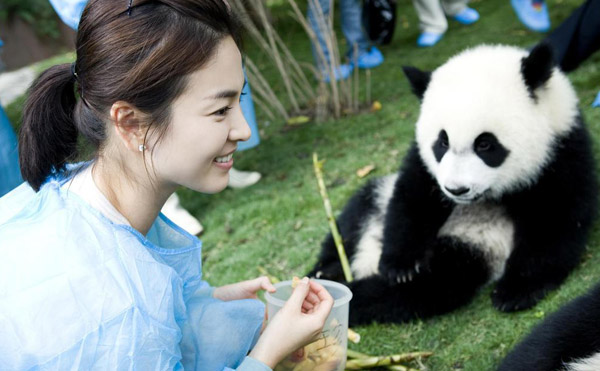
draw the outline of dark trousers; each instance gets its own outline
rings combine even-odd
[[[578,67],[581,63],[593,53],[600,48],[600,0],[587,0],[578,8],[557,28],[544,40],[554,46],[557,62],[563,71],[568,72],[573,70]]]

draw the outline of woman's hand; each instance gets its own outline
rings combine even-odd
[[[263,276],[258,278],[244,281],[215,288],[213,293],[213,297],[225,301],[248,299],[257,299],[257,291],[265,290],[271,293],[277,291],[270,281],[268,277]]]
[[[319,335],[335,301],[323,286],[305,277],[294,290],[290,298],[269,323],[253,349],[249,355],[272,368],[289,354],[309,343]]]

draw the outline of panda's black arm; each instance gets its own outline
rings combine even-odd
[[[587,358],[600,351],[600,286],[597,286],[587,294],[574,300],[546,319],[539,325],[520,343],[512,350],[500,365],[499,371],[528,371],[532,370],[547,371],[559,370],[564,368],[564,364],[579,359]]]
[[[414,275],[427,268],[427,262],[432,253],[431,249],[436,239],[438,231],[449,215],[453,207],[451,203],[445,199],[437,183],[427,170],[420,156],[417,146],[414,142],[405,158],[388,207],[385,218],[381,259],[379,265],[380,274],[385,277],[391,282],[399,282],[412,279]]]
[[[559,286],[578,263],[585,246],[590,228],[597,213],[598,188],[589,137],[581,122],[571,133],[557,143],[557,151],[552,162],[548,165],[536,184],[528,189],[505,197],[505,206],[515,225],[514,248],[506,264],[505,272],[492,294],[493,303],[499,310],[508,311],[526,309],[534,305],[545,296],[548,291]]]

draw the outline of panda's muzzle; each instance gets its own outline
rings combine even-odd
[[[469,192],[470,190],[469,188],[465,187],[459,187],[455,188],[445,187],[445,188],[448,192],[454,196],[460,196],[465,194]]]

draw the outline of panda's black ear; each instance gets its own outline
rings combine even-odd
[[[411,84],[412,92],[422,101],[425,92],[429,84],[431,77],[431,72],[426,71],[422,71],[414,67],[408,66],[403,66],[402,68],[404,73]]]
[[[521,73],[531,96],[534,98],[536,97],[535,92],[538,88],[545,84],[550,78],[554,69],[555,65],[552,46],[546,42],[541,42],[534,47],[530,52],[528,56],[523,58],[521,62]]]

